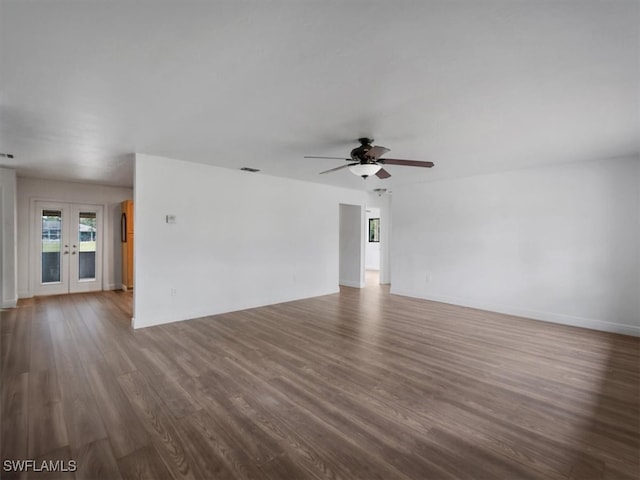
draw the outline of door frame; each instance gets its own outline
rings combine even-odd
[[[41,252],[39,251],[40,227],[39,222],[41,221],[38,206],[41,203],[46,203],[51,205],[61,206],[95,208],[99,209],[96,216],[97,225],[101,232],[100,240],[96,244],[96,267],[99,267],[100,273],[96,275],[96,283],[86,281],[87,287],[78,289],[72,293],[87,291],[101,291],[105,289],[106,273],[105,265],[107,256],[104,250],[106,235],[106,226],[105,215],[107,211],[107,206],[101,203],[88,201],[89,202],[68,201],[56,199],[37,197],[31,197],[29,204],[29,215],[28,270],[29,268],[28,280],[29,296],[44,295],[37,293],[37,285],[40,281],[41,271],[37,271],[40,264],[38,257]],[[68,289],[59,293],[60,294],[70,293],[70,284]],[[99,288],[91,288],[90,285],[97,285]]]

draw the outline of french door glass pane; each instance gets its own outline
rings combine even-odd
[[[60,282],[61,248],[61,238],[62,212],[58,210],[43,210],[41,219],[42,229],[42,241],[41,246],[42,266],[41,283],[51,283]]]
[[[78,266],[78,280],[94,280],[96,267],[96,223],[97,216],[95,212],[80,212],[79,216],[78,233],[78,244],[79,248],[77,249],[79,257]]]

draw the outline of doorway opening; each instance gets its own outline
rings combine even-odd
[[[382,241],[381,232],[381,213],[380,208],[374,207],[366,207],[365,226],[367,230],[365,242],[365,257],[366,283],[369,284],[372,282],[380,283],[381,257],[381,245]]]

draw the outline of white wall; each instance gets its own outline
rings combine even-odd
[[[345,286],[359,288],[363,288],[365,284],[364,270],[363,266],[364,262],[364,247],[365,243],[364,234],[364,217],[363,206],[341,204],[339,211],[339,284]]]
[[[6,242],[3,241],[4,231],[4,216],[3,207],[4,203],[2,199],[3,192],[2,183],[1,176],[2,178],[2,172],[0,169],[0,226],[2,226],[2,230],[0,230],[0,308],[13,308],[4,305],[4,295],[5,283],[8,283],[5,279],[6,274],[5,274],[3,265],[4,249]],[[17,285],[17,275],[14,283]]]
[[[133,198],[133,190],[129,188],[114,187],[70,182],[55,181],[44,179],[19,177],[17,182],[18,196],[18,286],[19,298],[32,297],[34,276],[33,265],[30,261],[31,255],[29,237],[33,221],[30,210],[32,201],[36,199],[73,203],[97,204],[104,206],[104,225],[103,286],[104,290],[120,288],[121,283],[120,202],[124,200]]]
[[[136,328],[338,292],[339,203],[364,204],[366,195],[361,192],[146,155],[136,155],[135,184],[135,322]],[[166,214],[176,215],[176,224],[165,224]]]
[[[393,293],[401,294],[557,322],[630,334],[640,334],[640,161],[636,158],[569,164],[394,188],[392,247]]]
[[[0,235],[0,307],[9,308],[15,307],[17,303],[17,261],[16,214],[16,173],[13,169],[0,168],[0,224],[1,228]]]
[[[367,207],[365,223],[365,268],[368,270],[373,270],[380,271],[380,264],[381,242],[369,242],[369,229],[368,227],[370,218],[380,218],[380,208]]]

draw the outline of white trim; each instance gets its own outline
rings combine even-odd
[[[356,288],[364,288],[365,286],[365,282],[357,282],[345,280],[340,280],[338,285]]]
[[[463,298],[440,295],[428,295],[408,290],[397,289],[392,287],[390,293],[397,295],[405,296],[472,308],[510,315],[528,318],[541,321],[615,333],[636,336],[640,336],[640,326],[622,324],[596,319],[592,319],[557,313],[532,310],[509,306],[488,304],[480,302],[469,301]]]
[[[105,291],[115,290],[119,290],[121,287],[121,285],[117,284],[105,284],[104,288],[102,289]]]
[[[0,307],[1,308],[5,309],[6,308],[16,308],[17,306],[18,297],[13,299],[3,301],[1,306]]]
[[[26,291],[24,292],[18,292],[18,298],[21,299],[32,298],[33,296],[30,292]]]
[[[17,232],[17,175],[15,169],[0,167],[0,305],[10,308],[15,307],[17,300],[18,278],[18,264],[17,249],[18,245]]]

